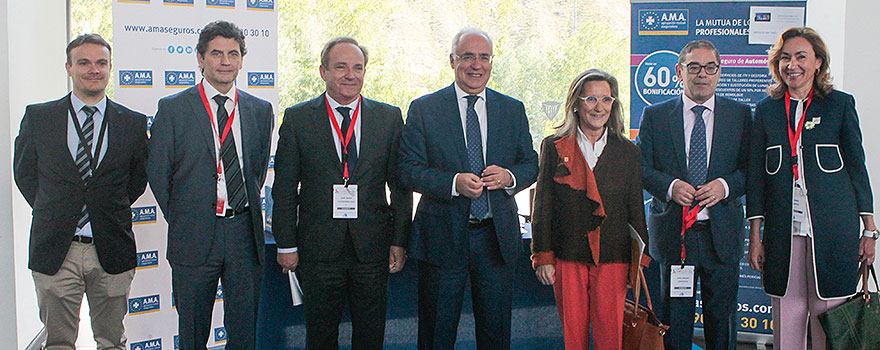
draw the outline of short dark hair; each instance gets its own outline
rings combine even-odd
[[[329,63],[329,54],[331,50],[336,44],[343,43],[349,43],[354,45],[359,48],[362,53],[364,57],[364,66],[366,66],[368,59],[368,53],[365,47],[361,46],[354,38],[349,37],[341,36],[332,39],[325,44],[321,52],[321,65],[326,68]]]
[[[98,34],[92,33],[88,33],[86,34],[82,34],[78,36],[69,43],[66,48],[66,55],[67,63],[70,64],[71,62],[71,51],[76,48],[85,44],[95,44],[100,45],[106,47],[112,55],[112,50],[110,44]]]
[[[221,20],[217,20],[206,25],[200,32],[196,49],[199,55],[204,57],[209,42],[218,36],[231,39],[235,39],[238,43],[240,47],[240,52],[242,56],[245,56],[247,52],[245,44],[245,39],[241,30],[233,23]]]
[[[708,49],[712,50],[719,65],[721,64],[720,55],[718,51],[712,42],[705,40],[693,40],[685,45],[679,54],[679,58],[678,63],[683,65],[685,62],[686,55],[696,49]]]

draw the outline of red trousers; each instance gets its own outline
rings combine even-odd
[[[590,329],[592,324],[593,345],[595,350],[619,350],[622,346],[622,330],[625,298],[627,290],[628,263],[612,263],[595,265],[557,260],[555,266],[555,278],[554,289],[558,310],[563,327],[566,350],[590,350]]]

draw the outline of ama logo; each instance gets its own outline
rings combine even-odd
[[[118,0],[118,2],[123,3],[142,4],[150,4],[150,0]]]
[[[248,88],[274,88],[274,72],[248,72]]]
[[[210,8],[229,9],[234,9],[235,7],[235,0],[207,0],[206,3],[206,7]]]
[[[152,88],[153,84],[152,71],[148,70],[119,70],[119,86],[122,88]]]
[[[130,345],[130,350],[162,350],[162,345],[161,338],[154,339],[148,340],[132,343]]]
[[[222,302],[223,300],[223,293],[222,284],[217,283],[219,284],[215,293],[215,302]]]
[[[179,350],[179,335],[175,335],[173,336],[174,350]]]
[[[639,10],[639,35],[688,35],[688,9],[646,9],[644,10]]]
[[[165,71],[165,88],[184,88],[194,86],[196,80],[194,71]]]
[[[194,0],[163,0],[163,5],[184,6],[190,7],[194,6]]]
[[[247,10],[268,11],[274,11],[274,0],[247,0]]]
[[[227,339],[227,334],[225,330],[225,327],[219,327],[214,329],[214,340],[215,344],[226,343]]]
[[[138,270],[158,267],[159,261],[158,254],[158,250],[152,250],[154,251],[138,252],[137,255],[137,265],[136,269]]]
[[[154,295],[141,297],[129,298],[128,303],[129,315],[137,315],[155,312],[160,311],[160,295]]]
[[[154,223],[157,221],[157,217],[156,206],[149,206],[145,207],[135,207],[131,208],[132,214],[132,223],[136,225],[141,224],[145,224]]]

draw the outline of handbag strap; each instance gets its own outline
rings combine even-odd
[[[639,277],[641,281],[641,284],[644,289],[647,303],[649,309],[653,312],[653,308],[651,299],[644,274],[643,271],[642,267],[640,265],[639,270]]]
[[[860,275],[862,282],[862,290],[865,295],[869,295],[868,283],[869,281],[869,275],[873,280],[876,291],[880,292],[880,286],[877,279],[875,270],[873,265],[862,263],[860,267]]]

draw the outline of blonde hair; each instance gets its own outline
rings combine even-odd
[[[590,69],[579,74],[571,84],[567,94],[566,101],[564,105],[564,118],[562,124],[556,127],[555,135],[558,137],[564,137],[572,135],[576,132],[578,125],[578,116],[575,111],[578,99],[587,82],[596,81],[603,81],[608,83],[611,91],[611,96],[615,99],[612,105],[609,118],[605,125],[611,133],[626,137],[620,102],[618,94],[618,83],[616,78],[609,73],[596,69]]]
[[[797,37],[801,37],[807,40],[811,45],[814,51],[816,57],[823,60],[813,80],[813,95],[821,99],[832,92],[833,86],[831,82],[832,78],[829,71],[830,61],[829,52],[824,42],[814,29],[807,27],[794,27],[788,29],[781,34],[768,52],[768,65],[774,81],[767,89],[768,94],[775,99],[783,98],[788,87],[782,78],[779,69],[779,64],[782,54],[782,47],[787,40]]]

